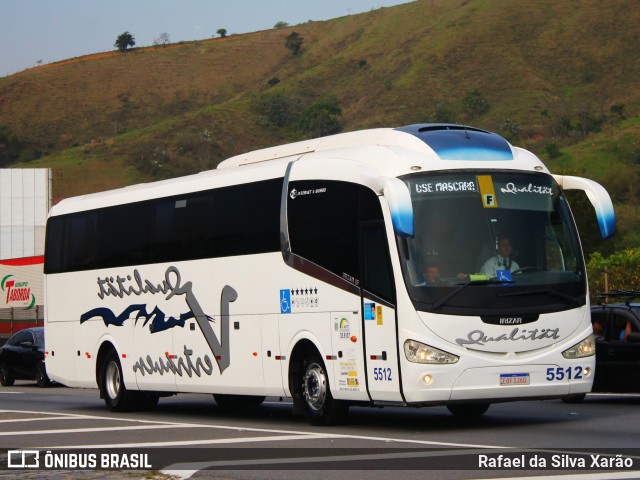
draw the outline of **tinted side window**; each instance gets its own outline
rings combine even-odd
[[[387,299],[393,299],[393,284],[388,251],[388,246],[380,204],[376,194],[371,190],[360,185],[334,181],[303,181],[290,183],[287,204],[287,214],[289,234],[292,252],[359,286]]]
[[[64,244],[63,237],[64,233],[65,217],[50,217],[47,222],[46,229],[45,252],[44,271],[45,273],[62,271],[64,262],[63,257],[63,248]]]
[[[393,278],[386,234],[383,221],[372,222],[364,223],[361,228],[361,239],[362,243],[361,252],[362,257],[361,270],[361,274],[364,288],[372,293],[392,302],[395,303],[395,291],[393,287]]]
[[[274,252],[280,250],[280,212],[281,194],[283,178],[213,190],[213,225],[211,233],[212,250],[212,256],[216,257]]]
[[[212,196],[210,192],[199,193],[199,194],[161,199],[155,202],[153,206],[153,223],[152,244],[150,256],[150,263],[156,263],[180,259],[187,260],[206,257],[211,250],[212,213],[213,207]]]
[[[12,337],[8,343],[11,345],[18,345],[23,342],[32,342],[33,344],[34,340],[33,335],[28,331],[21,331],[23,332],[19,332],[13,337]]]
[[[283,178],[264,181],[122,205],[50,218],[47,225],[45,274],[152,263],[170,262],[215,257],[273,252],[280,251],[280,204]]]
[[[287,214],[292,252],[309,260],[343,278],[359,284],[358,263],[358,232],[359,186],[343,182],[321,181],[305,181],[290,183]]]
[[[102,268],[149,263],[150,240],[151,206],[149,202],[140,202],[132,204],[117,206],[101,210],[97,220],[97,240],[86,236],[84,245],[78,247],[85,251],[89,265],[98,266]]]

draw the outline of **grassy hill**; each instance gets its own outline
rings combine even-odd
[[[640,71],[637,52],[640,45],[640,10],[627,0],[590,0],[507,2],[500,0],[419,0],[412,3],[331,20],[223,38],[96,54],[38,67],[0,79],[0,126],[20,145],[10,164],[21,167],[52,167],[56,169],[55,193],[62,197],[213,168],[220,160],[241,152],[305,138],[299,119],[305,110],[321,101],[340,106],[344,131],[381,126],[399,126],[418,122],[447,121],[466,123],[501,133],[515,144],[535,151],[554,172],[584,175],[602,182],[613,194],[619,219],[619,234],[607,249],[640,244],[637,183],[640,170]],[[285,49],[285,38],[295,30],[305,39],[300,56]],[[580,222],[592,213],[577,199],[573,208]]]

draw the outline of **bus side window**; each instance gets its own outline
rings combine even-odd
[[[308,260],[355,284],[359,284],[358,267],[358,185],[332,181],[301,181],[292,183],[289,188],[299,193],[295,196],[289,195],[287,211],[292,252]]]
[[[288,224],[292,253],[309,260],[342,278],[383,298],[390,300],[394,299],[393,283],[388,248],[381,207],[377,195],[370,189],[360,185],[336,181],[314,181],[291,182],[290,189],[296,195],[289,195],[287,206]]]
[[[393,284],[393,278],[387,240],[383,221],[362,224],[361,229],[361,238],[362,246],[361,250],[362,260],[361,268],[362,284],[363,288],[380,297],[395,303],[395,298]]]

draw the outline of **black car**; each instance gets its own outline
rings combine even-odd
[[[614,292],[597,298],[603,303],[591,307],[591,318],[596,340],[596,368],[592,392],[606,392],[635,393],[640,391],[640,303],[631,302],[640,298],[640,292]],[[614,300],[616,303],[604,303],[604,300]]]
[[[9,339],[6,344],[0,347],[0,384],[3,386],[9,386],[13,385],[15,380],[35,380],[39,387],[45,387],[49,385],[50,381],[46,372],[44,358],[45,360],[44,327],[36,327],[22,330],[18,332]]]

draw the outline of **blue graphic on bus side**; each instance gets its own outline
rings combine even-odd
[[[280,299],[281,313],[291,313],[291,305],[290,290],[288,289],[281,289],[280,292]]]
[[[376,318],[376,310],[375,303],[365,303],[364,306],[364,320],[375,320]]]

